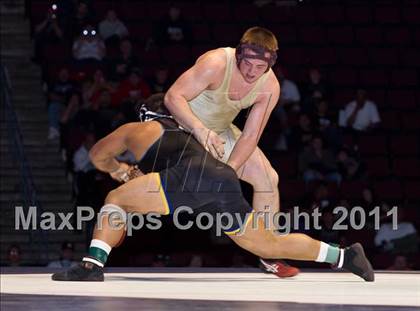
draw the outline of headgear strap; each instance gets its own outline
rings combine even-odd
[[[269,64],[268,65],[267,72],[275,63],[277,58],[277,54],[275,51],[271,51],[261,46],[254,44],[245,43],[241,43],[237,46],[235,56],[236,54],[237,65],[239,66],[240,62],[245,58],[258,59],[265,61]],[[246,49],[250,49],[257,54],[254,55],[252,54],[245,54],[244,50]]]
[[[147,104],[142,104],[139,110],[139,116],[140,122],[152,121],[153,120],[161,118],[173,119],[174,118],[170,115],[163,114],[149,110],[146,105]]]

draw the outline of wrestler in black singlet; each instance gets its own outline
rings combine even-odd
[[[227,212],[231,214],[234,221],[232,226],[224,232],[229,234],[239,231],[239,223],[236,219],[235,214],[236,212],[243,221],[252,208],[243,197],[239,181],[235,171],[229,166],[217,160],[200,145],[193,136],[179,129],[173,120],[163,119],[156,119],[164,128],[163,134],[148,150],[137,165],[143,173],[158,172],[160,177],[160,183],[169,209],[168,213],[173,213],[178,206],[187,206],[195,210],[210,205],[205,211],[211,214]]]

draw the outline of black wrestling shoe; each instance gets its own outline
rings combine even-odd
[[[368,282],[374,282],[374,272],[372,267],[364,252],[362,245],[360,243],[356,243],[344,249],[344,260],[342,268],[359,276]]]
[[[80,262],[77,266],[70,268],[67,270],[62,272],[54,273],[51,278],[55,281],[85,281],[104,282],[104,275],[103,268],[89,262]]]

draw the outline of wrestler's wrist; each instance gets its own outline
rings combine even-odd
[[[121,162],[118,162],[117,166],[118,167],[112,170],[108,171],[109,174],[119,173],[123,171],[124,170],[126,170],[122,167]]]

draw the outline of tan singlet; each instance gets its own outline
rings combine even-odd
[[[240,100],[233,100],[229,99],[229,91],[232,74],[233,66],[236,66],[235,50],[232,48],[223,48],[226,54],[227,60],[226,68],[224,78],[220,87],[215,90],[205,90],[196,97],[188,102],[193,113],[202,121],[205,126],[219,134],[222,138],[226,140],[225,149],[225,155],[222,161],[227,161],[234,146],[242,132],[235,126],[232,123],[241,110],[249,107],[254,103],[260,89],[266,80],[271,70],[261,76],[253,88],[249,91],[247,95]]]

